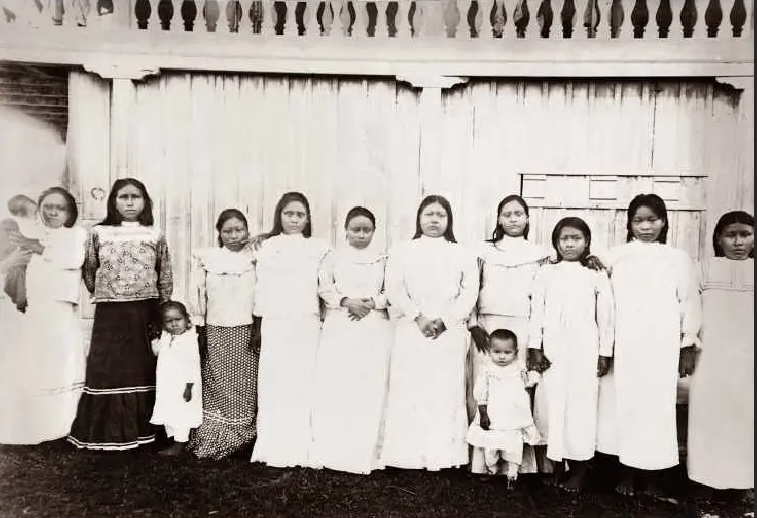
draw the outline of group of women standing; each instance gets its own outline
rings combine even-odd
[[[697,268],[684,253],[666,244],[669,223],[664,201],[655,195],[638,195],[628,207],[628,242],[596,257],[590,253],[591,231],[578,217],[561,221],[554,230],[551,251],[530,243],[528,205],[517,195],[508,196],[497,206],[497,223],[490,240],[473,252],[455,241],[451,204],[442,196],[428,195],[418,206],[414,238],[393,247],[386,255],[371,244],[377,221],[368,208],[354,207],[345,218],[345,245],[334,249],[312,234],[312,214],[306,196],[289,191],[276,204],[273,230],[251,240],[245,215],[234,209],[223,210],[217,221],[218,246],[194,253],[190,312],[202,341],[202,423],[192,432],[187,448],[200,458],[222,458],[254,444],[250,460],[277,467],[306,466],[364,473],[386,466],[433,470],[469,464],[474,472],[486,473],[485,451],[469,447],[465,434],[479,404],[471,384],[488,360],[490,335],[513,338],[518,363],[542,374],[534,394],[534,419],[545,441],[524,451],[521,471],[545,470],[552,462],[578,473],[595,450],[616,455],[628,470],[618,491],[632,493],[642,474],[677,465],[675,398],[678,377],[694,373],[698,351],[705,343],[691,395],[690,460],[693,472],[712,475],[712,443],[730,444],[719,454],[740,466],[751,462],[752,421],[743,416],[752,409],[720,404],[723,373],[717,359],[728,358],[727,365],[752,365],[752,343],[726,325],[740,313],[712,309],[752,303],[753,218],[745,213],[729,213],[715,229],[714,245],[727,259],[707,262],[703,334]],[[71,410],[60,423],[73,444],[88,449],[130,449],[155,438],[149,418],[155,397],[155,360],[148,344],[161,333],[157,304],[170,299],[172,289],[170,259],[164,235],[154,227],[150,197],[141,181],[129,178],[116,181],[109,196],[107,218],[85,237],[74,227],[75,207],[65,190],[52,190],[41,198],[42,219],[49,229],[40,252],[17,235],[13,241],[62,279],[35,284],[36,271],[29,266],[29,320],[41,309],[46,320],[55,315],[55,337],[65,336],[67,361],[83,367],[75,310],[77,298],[68,293],[81,272],[97,304],[85,380],[75,419]],[[753,371],[733,374],[735,393],[752,395],[742,383],[753,384]],[[729,487],[753,487],[752,472],[744,471],[723,483]],[[729,429],[728,439],[706,424],[717,406],[720,431]],[[697,475],[696,479],[718,488],[718,481]],[[734,356],[726,356],[724,341],[734,345]],[[32,442],[63,436],[65,432],[28,440]],[[62,342],[37,338],[46,347]],[[57,228],[71,229],[58,239]]]

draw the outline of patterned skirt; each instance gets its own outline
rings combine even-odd
[[[198,458],[220,459],[228,456],[242,449],[253,442],[256,436],[257,386],[259,351],[251,347],[252,325],[229,327],[207,325],[207,352],[202,365],[203,423],[191,433],[188,447]]]
[[[85,384],[68,440],[77,447],[95,450],[127,450],[154,441],[156,431],[150,421],[155,399],[155,381],[156,359],[151,349],[151,339],[156,337],[160,330],[158,302],[155,298],[141,301],[117,302],[101,302],[96,305],[90,349],[86,367]]]

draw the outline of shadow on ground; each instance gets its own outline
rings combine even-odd
[[[35,446],[0,446],[0,517],[56,518],[189,517],[369,517],[436,517],[440,518],[477,516],[495,518],[524,517],[700,517],[708,513],[712,516],[731,517],[743,516],[749,510],[743,502],[720,503],[709,501],[703,488],[686,481],[678,469],[668,473],[669,490],[676,501],[664,502],[642,497],[621,497],[610,491],[614,481],[613,464],[610,458],[597,458],[593,468],[589,488],[577,496],[543,485],[537,476],[522,476],[516,490],[508,492],[502,480],[481,482],[462,469],[444,470],[438,473],[388,469],[365,477],[324,470],[294,469],[276,469],[248,463],[246,455],[218,462],[200,461],[188,455],[170,459],[157,455],[157,446],[151,445],[134,452],[108,453],[78,451],[62,440]]]

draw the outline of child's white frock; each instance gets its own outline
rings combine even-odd
[[[156,378],[156,399],[150,423],[158,425],[164,425],[174,428],[195,428],[202,423],[202,403],[200,363],[198,339],[196,329],[192,327],[182,334],[174,336],[164,331],[159,339],[152,342],[153,352],[157,355]],[[187,382],[193,384],[191,401],[185,401],[183,396]]]
[[[534,372],[525,371],[521,363],[516,361],[506,366],[498,366],[488,359],[482,362],[474,384],[473,393],[477,405],[487,404],[487,411],[491,424],[487,431],[480,427],[480,415],[478,411],[469,427],[466,439],[472,446],[485,450],[503,450],[505,460],[519,464],[522,462],[523,448],[524,443],[538,444],[540,439],[532,417],[529,396],[525,388],[534,384],[538,375]]]
[[[605,272],[592,270],[577,262],[561,261],[541,268],[534,281],[530,327],[530,348],[543,350],[551,365],[542,375],[540,390],[544,392],[546,405],[540,404],[535,407],[534,418],[541,434],[548,441],[547,458],[556,461],[564,459],[584,461],[592,458],[596,449],[597,417],[599,382],[597,375],[598,356],[613,356],[614,324],[614,303],[610,281]]]

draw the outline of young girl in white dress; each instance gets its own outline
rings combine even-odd
[[[532,419],[530,398],[525,389],[538,382],[539,376],[535,371],[526,371],[523,367],[523,363],[517,361],[519,345],[517,337],[512,331],[505,329],[497,329],[491,333],[488,340],[486,357],[479,369],[474,385],[473,391],[477,406],[477,413],[468,430],[467,442],[472,445],[474,450],[481,450],[488,475],[506,474],[509,488],[514,485],[523,456],[524,442],[533,444],[539,442],[539,435]]]
[[[754,260],[754,217],[741,210],[722,215],[713,232],[714,255],[703,263],[703,300],[702,349],[697,360],[696,372],[691,380],[689,398],[688,442],[687,456],[689,478],[717,490],[735,490],[717,492],[718,497],[743,496],[743,491],[754,488]]]
[[[466,322],[478,295],[479,279],[475,256],[456,242],[453,231],[452,212],[448,201],[443,196],[431,195],[423,199],[417,211],[415,236],[411,241],[397,245],[389,254],[386,279],[389,302],[397,313],[395,337],[390,364],[390,376],[382,459],[385,465],[403,468],[436,470],[468,464],[468,446],[466,442],[467,418],[465,395],[465,370],[468,341]]]
[[[580,218],[566,217],[557,223],[552,233],[552,241],[558,260],[541,268],[535,277],[531,305],[529,355],[530,363],[543,366],[540,387],[544,392],[547,411],[536,415],[540,431],[546,434],[548,458],[555,463],[554,482],[569,491],[577,491],[582,487],[587,461],[593,458],[596,447],[598,391],[598,378],[608,373],[613,352],[614,328],[614,304],[610,282],[606,272],[589,269],[584,263],[590,254],[591,233],[587,224]],[[565,459],[569,462],[570,476],[566,482],[562,480]]]
[[[311,416],[316,356],[321,326],[318,289],[318,272],[329,247],[325,241],[311,237],[311,214],[308,199],[300,192],[288,192],[283,195],[276,205],[273,228],[257,253],[257,281],[254,300],[256,316],[262,317],[261,334],[262,341],[258,379],[258,393],[257,438],[251,458],[251,462],[262,462],[275,467],[311,466],[312,431]]]
[[[384,291],[385,255],[370,246],[376,226],[375,217],[369,210],[362,207],[355,207],[348,212],[345,223],[347,246],[337,249],[326,256],[319,274],[319,293],[325,304],[326,310],[317,359],[313,420],[315,463],[319,466],[349,472],[366,474],[380,467],[378,460],[380,434],[387,388],[388,364],[392,330],[387,314],[387,301]]]
[[[639,194],[629,203],[627,225],[627,243],[611,249],[605,259],[614,293],[616,322],[613,370],[601,383],[598,419],[597,449],[604,454],[618,455],[622,468],[621,480],[616,490],[623,494],[632,494],[641,483],[651,495],[659,495],[658,472],[679,463],[676,417],[676,402],[678,378],[692,373],[700,329],[701,309],[695,270],[692,262],[685,252],[666,244],[669,222],[664,201],[656,194]]]
[[[196,330],[191,324],[187,309],[182,303],[175,301],[168,301],[161,304],[160,311],[163,328],[161,337],[152,341],[152,351],[157,356],[156,377],[156,399],[150,423],[157,425],[164,425],[167,438],[174,438],[174,443],[161,451],[161,454],[173,456],[183,452],[191,430],[202,423],[202,404],[200,360],[198,338]]]

